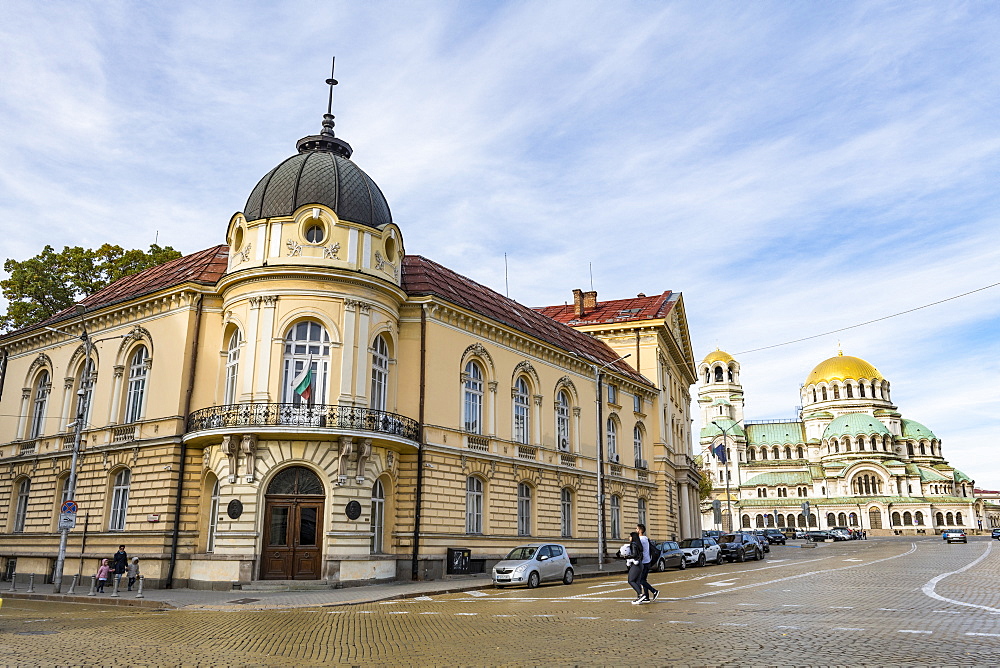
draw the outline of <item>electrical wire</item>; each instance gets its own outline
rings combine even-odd
[[[744,355],[752,353],[784,346],[829,335],[864,326],[910,313],[934,306],[976,293],[1000,286],[1000,281],[983,287],[940,300],[892,314],[860,323],[805,337],[785,342],[762,347],[736,353],[734,355]]]

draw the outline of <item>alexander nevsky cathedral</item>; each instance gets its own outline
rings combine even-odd
[[[801,388],[799,420],[744,420],[744,392],[740,378],[740,363],[727,353],[716,349],[700,362],[698,400],[702,421],[700,439],[702,467],[713,483],[712,502],[703,505],[703,528],[809,527],[822,529],[838,526],[862,529],[874,535],[933,534],[948,528],[982,529],[986,525],[984,503],[974,497],[974,481],[948,463],[943,454],[941,439],[924,424],[904,417],[892,402],[890,382],[868,361],[841,353],[818,364],[806,377]]]

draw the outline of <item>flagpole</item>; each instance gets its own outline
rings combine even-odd
[[[737,426],[735,423],[727,428],[724,428],[716,422],[712,420],[712,424],[722,431],[723,439],[723,461],[725,465],[726,498],[727,504],[727,514],[730,525],[728,531],[734,531],[734,526],[732,513],[730,487],[730,473],[727,434],[729,429]]]

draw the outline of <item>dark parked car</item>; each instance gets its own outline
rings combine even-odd
[[[762,559],[764,555],[763,550],[757,540],[752,534],[737,533],[723,535],[719,538],[720,558],[730,561],[742,562],[748,559]]]
[[[702,530],[702,537],[708,537],[712,538],[716,540],[723,535],[725,532],[717,530]]]
[[[996,528],[992,530],[991,538],[996,539],[1000,540],[1000,528]]]
[[[769,544],[779,544],[784,545],[786,542],[786,537],[781,530],[774,528],[767,528],[769,529],[755,530],[753,534],[766,539]]]
[[[808,532],[808,540],[815,542],[822,542],[828,540],[835,540],[834,536],[828,531],[822,530],[813,530]]]
[[[685,554],[680,548],[678,543],[674,541],[663,541],[658,543],[660,550],[660,558],[654,566],[654,570],[658,572],[662,572],[669,568],[676,568],[680,570],[686,569],[687,565]]]
[[[770,553],[770,543],[764,535],[760,534],[756,531],[751,532],[749,531],[740,532],[746,534],[757,542],[763,553]]]

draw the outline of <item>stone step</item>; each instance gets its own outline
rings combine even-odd
[[[234,585],[234,589],[246,592],[305,591],[323,591],[338,588],[339,583],[322,580],[265,580],[261,581],[252,581],[248,583],[240,585]]]

